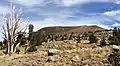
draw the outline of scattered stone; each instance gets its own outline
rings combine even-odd
[[[117,52],[118,50],[119,52],[119,46],[115,45],[112,45],[113,50]]]
[[[80,59],[78,55],[76,55],[76,56],[72,58],[72,62],[73,61],[75,62],[80,61]]]
[[[112,48],[114,49],[118,49],[120,48],[116,45],[113,45]]]
[[[91,42],[88,40],[81,40],[82,45],[83,44],[87,44]]]
[[[48,56],[48,61],[57,61],[58,57],[58,55],[54,55],[52,56]]]
[[[56,61],[58,57],[57,53],[60,51],[56,49],[50,49],[48,52],[48,61]]]
[[[53,53],[56,54],[60,51],[56,49],[51,49],[47,52],[49,53]]]
[[[85,64],[85,65],[90,63],[91,62],[90,59],[86,59],[88,60],[83,60],[82,63]]]
[[[5,58],[1,59],[0,58],[1,63],[4,62],[7,64],[7,61],[8,63],[9,61],[8,65],[10,63],[14,63],[14,65],[12,64],[11,66],[22,66],[26,65],[30,66],[34,65],[32,66],[51,66],[49,65],[54,66],[100,66],[99,62],[100,62],[105,58],[107,58],[111,52],[111,51],[106,52],[108,51],[107,50],[110,49],[108,50],[111,50],[111,47],[106,46],[104,47],[99,47],[95,45],[95,48],[94,45],[90,44],[77,44],[79,45],[74,44],[62,43],[61,41],[57,42],[59,41],[56,42],[48,43],[43,44],[39,49],[40,50],[35,52],[28,54],[30,55],[22,56],[21,56],[16,59],[8,60],[5,60]],[[108,66],[109,66],[109,63],[107,63],[103,65]],[[51,49],[52,46],[53,48],[53,45],[55,49]],[[0,65],[3,66],[9,66],[7,65]],[[46,62],[48,60],[51,62]],[[6,57],[6,58],[7,59],[10,57]],[[50,48],[48,47],[51,46]],[[107,49],[105,48],[108,48],[108,49]],[[105,55],[104,53],[105,51]],[[106,56],[107,54],[108,56]],[[111,62],[113,62],[112,60]],[[18,61],[19,60],[21,61]],[[24,63],[25,62],[27,63]]]

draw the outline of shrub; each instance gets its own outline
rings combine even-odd
[[[89,35],[89,39],[90,43],[96,43],[97,41],[97,39],[95,35],[94,37],[94,33],[90,33]]]

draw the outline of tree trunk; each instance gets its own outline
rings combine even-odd
[[[11,52],[9,51],[11,50],[10,47],[10,43],[8,41],[7,53],[8,54],[10,55]]]
[[[14,51],[14,43],[11,47],[11,53],[15,52]]]
[[[14,48],[14,51],[13,52],[15,53],[20,44],[19,42]]]

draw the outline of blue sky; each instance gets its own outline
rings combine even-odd
[[[112,28],[116,26],[119,27],[120,25],[120,0],[12,0],[13,4],[18,8],[21,8],[24,13],[24,14],[23,18],[30,21],[35,27],[35,30],[37,30],[43,27],[50,26],[62,26],[67,25],[65,26],[78,25],[98,25],[105,28]],[[1,18],[3,13],[5,12],[9,12],[9,4],[10,0],[0,0],[0,24],[2,24],[4,22],[2,18]]]

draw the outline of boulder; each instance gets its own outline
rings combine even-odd
[[[81,60],[80,59],[78,55],[77,55],[73,57],[72,60],[72,61],[76,62]]]
[[[48,61],[56,61],[58,57],[57,53],[60,51],[56,49],[49,49],[48,52]]]
[[[87,44],[91,42],[88,40],[81,40],[82,45],[83,44]]]
[[[54,49],[49,49],[48,53],[50,53],[57,54],[59,51],[60,50]]]
[[[54,55],[52,56],[48,56],[48,61],[57,61],[58,57],[58,55]]]
[[[119,46],[115,45],[112,45],[113,50],[118,51],[119,51]]]

